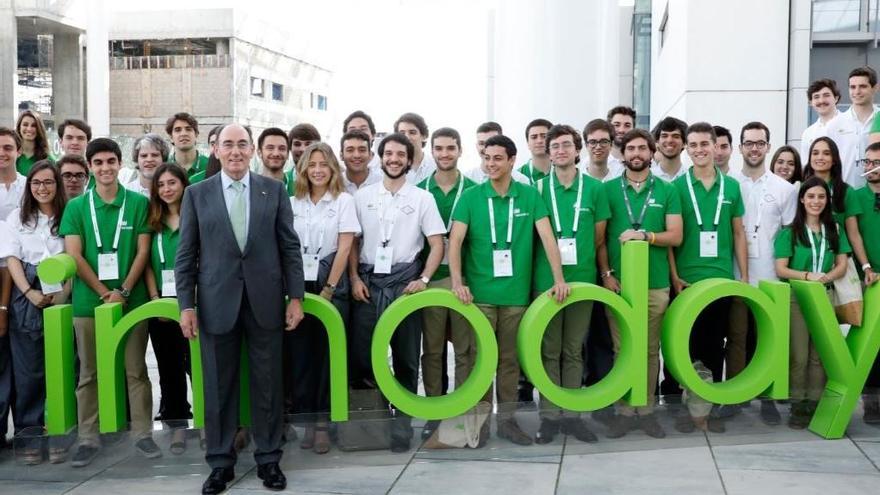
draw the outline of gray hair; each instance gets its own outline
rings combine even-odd
[[[139,152],[142,146],[149,145],[157,149],[161,155],[163,163],[168,161],[170,150],[168,145],[162,137],[155,133],[147,133],[135,141],[132,150],[132,162],[137,165]]]

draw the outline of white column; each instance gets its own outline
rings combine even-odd
[[[93,0],[88,16],[87,33],[86,81],[87,91],[87,119],[92,128],[94,136],[109,136],[109,120],[110,116],[109,101],[109,36],[108,32],[110,15],[108,3],[104,0]]]
[[[0,122],[4,122],[4,125],[11,125],[17,115],[17,103],[15,99],[17,80],[18,59],[17,54],[17,25],[11,2],[5,1],[0,3]]]

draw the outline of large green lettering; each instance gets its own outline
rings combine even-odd
[[[773,399],[782,399],[788,396],[789,318],[790,293],[788,285],[780,282],[761,281],[758,290],[749,284],[723,279],[709,279],[694,284],[677,296],[669,308],[663,322],[662,351],[666,366],[681,385],[707,401],[718,404],[734,404],[743,402],[763,394]],[[756,320],[757,345],[753,358],[742,372],[732,379],[718,383],[707,383],[700,379],[692,364],[689,348],[690,336],[694,323],[699,315],[711,302],[726,297],[739,297],[747,304]],[[728,321],[715,323],[726,326]]]
[[[623,247],[622,260],[623,269],[620,296],[610,291],[592,284],[574,283],[571,294],[563,304],[558,304],[547,294],[541,295],[529,308],[522,319],[518,334],[518,352],[521,366],[530,380],[546,398],[561,408],[576,411],[596,410],[612,404],[622,398],[634,406],[646,405],[647,399],[647,333],[648,311],[648,244],[642,241],[626,242]],[[621,338],[621,346],[613,368],[606,377],[590,387],[576,389],[562,387],[554,384],[546,372],[541,357],[541,347],[544,334],[549,323],[555,314],[566,306],[579,301],[597,301],[606,305],[614,314],[619,325]]]
[[[73,314],[71,304],[63,304],[46,308],[43,313],[44,323],[44,345],[45,359],[46,403],[45,423],[48,435],[64,435],[77,425],[77,417],[75,391],[76,386],[74,369],[75,363],[74,349]],[[76,264],[71,256],[64,254],[59,254],[43,261],[38,267],[38,276],[45,283],[61,283],[73,277],[76,272]]]
[[[372,367],[378,386],[388,400],[397,408],[410,415],[431,420],[448,418],[460,415],[476,405],[490,387],[497,367],[498,351],[494,333],[487,319],[475,305],[463,305],[451,291],[440,289],[429,289],[418,293],[398,298],[384,311],[376,325],[371,346]],[[388,349],[394,332],[402,321],[413,312],[428,306],[441,306],[459,312],[472,326],[475,331],[478,351],[474,368],[464,383],[450,394],[437,397],[422,397],[407,390],[394,377],[388,365]]]
[[[824,392],[809,426],[810,430],[827,439],[841,438],[845,432],[871,369],[880,349],[880,286],[874,285],[865,291],[863,321],[862,327],[852,327],[844,340],[832,306],[822,285],[815,282],[792,281],[791,285],[802,311],[812,338],[828,377]]]

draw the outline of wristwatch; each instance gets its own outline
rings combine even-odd
[[[336,288],[336,286],[332,284],[328,283],[326,283],[324,287],[324,289],[328,290],[332,293],[330,294],[335,294]]]
[[[426,277],[427,276],[422,276],[419,280],[426,285],[430,282],[430,278]]]
[[[124,286],[120,286],[117,290],[122,297],[126,299],[130,297],[131,293],[129,289],[125,288]]]
[[[8,311],[8,307],[4,305],[0,305],[0,312],[6,312]]]

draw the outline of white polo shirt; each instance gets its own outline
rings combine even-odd
[[[686,174],[689,167],[682,163],[678,171],[674,174],[670,174],[665,172],[662,168],[658,162],[652,162],[651,169],[651,174],[667,182],[672,182],[677,178]]]
[[[860,188],[866,184],[865,178],[860,176],[864,168],[856,162],[864,156],[870,132],[878,107],[874,105],[872,115],[863,123],[859,122],[851,106],[847,111],[841,113],[827,125],[827,135],[835,141],[839,149],[842,166],[842,175],[845,182],[854,188]],[[809,156],[803,162],[809,162]]]
[[[752,285],[757,286],[760,280],[778,280],[775,270],[774,240],[779,230],[793,221],[797,207],[797,191],[794,185],[765,169],[763,175],[754,181],[739,170],[731,170],[728,175],[739,182],[745,210],[743,222],[747,237],[757,232],[757,257],[750,256],[748,260],[749,274]],[[735,274],[738,280],[740,276],[738,265],[734,264]]]
[[[468,173],[466,176],[478,184],[480,184],[488,180],[488,175],[484,173],[480,165],[478,165]],[[528,177],[515,169],[512,171],[511,178],[515,181],[527,185],[532,185],[528,178]]]
[[[16,178],[11,184],[0,184],[0,219],[5,219],[14,210],[21,206],[21,201],[26,185],[26,177],[20,174],[16,173]],[[58,187],[63,187],[63,184],[59,184]]]
[[[303,254],[318,254],[322,258],[337,251],[338,245],[338,235],[342,233],[350,233],[359,234],[361,230],[357,217],[353,197],[346,192],[342,192],[335,198],[327,191],[315,205],[307,195],[301,199],[294,197],[290,198],[294,219],[293,227],[299,237]]]
[[[437,170],[436,163],[431,155],[424,153],[422,163],[416,168],[414,167],[407,173],[406,178],[408,184],[416,185],[432,175]]]
[[[60,253],[64,251],[64,245],[63,236],[54,235],[51,231],[51,218],[42,213],[38,213],[36,225],[22,226],[20,218],[20,209],[16,208],[8,215],[0,236],[0,258],[14,257],[24,262],[37,265],[46,258]]]
[[[578,165],[580,172],[602,182],[607,182],[619,177],[623,174],[625,168],[622,161],[609,155],[607,163],[607,174],[602,178],[594,177],[589,172],[589,162],[585,160],[581,161]]]
[[[381,245],[387,235],[388,246],[392,248],[392,263],[408,263],[413,261],[424,248],[424,237],[446,234],[446,229],[438,210],[433,196],[427,192],[407,183],[395,195],[386,189],[382,181],[363,188],[355,195],[357,215],[362,229],[362,236],[360,252],[360,263],[374,264],[377,247]]]
[[[149,199],[151,195],[148,187],[143,187],[140,181],[140,177],[136,176],[133,180],[124,184],[124,186],[127,190],[138,193],[144,196]]]
[[[380,169],[368,168],[368,173],[367,177],[362,184],[358,185],[349,180],[343,170],[342,178],[345,191],[353,197],[357,191],[369,185],[381,182],[384,176],[384,172]]]
[[[826,122],[823,122],[821,118],[805,129],[802,134],[800,149],[800,156],[802,164],[806,164],[809,160],[809,147],[816,138],[827,136],[828,125],[841,113],[837,111],[834,116]]]

